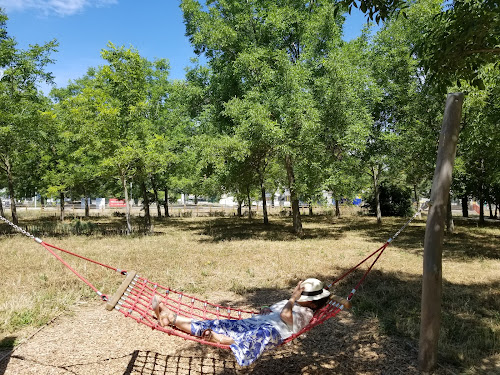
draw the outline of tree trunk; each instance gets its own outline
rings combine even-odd
[[[311,216],[312,218],[313,214],[312,200],[309,200],[308,204],[309,212],[309,216]]]
[[[164,205],[165,217],[170,217],[169,212],[169,204],[168,202],[169,198],[168,193],[168,189],[165,185],[164,191],[165,195]]]
[[[145,181],[141,181],[141,187],[143,195],[143,206],[145,214],[145,226],[152,232],[153,232],[153,228],[152,223],[150,212],[150,203],[146,186]]]
[[[151,176],[151,181],[153,189],[155,202],[156,202],[157,211],[157,215],[160,219],[162,215],[161,212],[161,206],[158,197],[158,190],[156,185],[155,180],[153,176]]]
[[[452,234],[454,231],[454,224],[452,214],[451,201],[451,197],[449,194],[447,205],[446,227],[446,230],[448,234]]]
[[[486,224],[485,223],[484,208],[485,200],[481,193],[480,201],[479,202],[480,207],[480,212],[479,223],[482,225]]]
[[[419,212],[420,207],[419,201],[419,197],[417,191],[417,184],[414,184],[413,186],[414,192],[414,196],[416,208],[416,211],[420,213],[419,214],[418,217],[421,218],[421,212]]]
[[[463,217],[468,217],[468,196],[466,195],[464,195],[461,200],[462,212]]]
[[[335,215],[338,219],[341,216],[339,200],[338,198],[335,198]]]
[[[374,193],[376,210],[377,223],[380,224],[382,223],[381,209],[380,204],[380,192],[378,178],[378,174],[379,168],[372,166],[372,176],[374,189]]]
[[[44,210],[45,208],[45,203],[46,201],[44,196],[42,194],[40,197],[41,210]]]
[[[483,182],[484,180],[484,159],[481,159],[481,177],[479,182],[480,194],[480,211],[479,224],[484,226],[485,222],[484,212],[485,196],[485,187]]]
[[[291,203],[292,207],[293,227],[294,232],[299,236],[303,234],[303,231],[301,219],[299,207],[299,203],[295,188],[295,180],[292,162],[291,158],[288,154],[285,158],[286,167],[289,186]]]
[[[5,215],[3,205],[1,197],[0,199],[0,216],[5,217]]]
[[[442,250],[444,235],[444,226],[446,218],[446,208],[450,190],[452,173],[456,152],[463,99],[463,94],[448,94],[439,143],[437,159],[431,191],[431,204],[426,225],[424,244],[423,273],[420,335],[418,360],[420,371],[429,372],[437,365],[438,342],[441,319],[442,284]]]
[[[248,218],[251,219],[252,219],[252,210],[250,194],[249,189],[247,191],[248,207]]]
[[[261,193],[263,204],[262,206],[263,210],[263,219],[264,225],[268,225],[269,223],[268,215],[267,211],[267,207],[266,194],[265,188],[262,181],[261,182]]]
[[[61,192],[60,195],[60,221],[63,222],[65,218],[65,196],[64,192]]]
[[[243,202],[240,200],[238,200],[237,216],[240,217],[242,216],[242,206]]]
[[[489,218],[492,219],[494,218],[492,207],[492,203],[490,202],[488,202],[489,210]]]
[[[10,206],[11,210],[12,222],[16,225],[18,225],[18,217],[17,213],[15,195],[13,177],[10,163],[8,160],[5,162],[8,181],[8,187],[10,198]]]
[[[87,194],[84,196],[85,202],[85,216],[86,218],[90,217],[90,209],[89,202],[90,198]]]
[[[126,205],[126,233],[131,235],[132,231],[131,221],[130,214],[130,205],[128,193],[127,180],[123,173],[121,177],[122,181],[122,185],[124,190],[124,197]]]

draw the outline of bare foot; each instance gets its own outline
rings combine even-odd
[[[156,295],[155,295],[152,300],[151,306],[158,320],[160,319],[160,302],[161,304],[159,297]]]
[[[202,338],[207,341],[208,341],[225,345],[230,345],[234,344],[234,340],[230,337],[225,335],[214,332],[210,329],[206,329],[202,334]]]
[[[171,325],[175,326],[175,322],[177,317],[177,314],[168,309],[163,303],[160,303],[158,307],[159,312],[160,311],[158,319],[161,326],[166,326]]]

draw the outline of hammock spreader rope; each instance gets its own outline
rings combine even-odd
[[[192,341],[229,350],[229,346],[204,340],[200,337],[194,336],[172,327],[161,327],[158,323],[151,308],[151,303],[155,294],[173,311],[179,315],[197,319],[244,319],[259,313],[220,305],[208,302],[150,281],[138,275],[133,271],[127,271],[113,267],[47,243],[18,226],[1,215],[0,219],[17,231],[33,240],[42,246],[94,291],[106,304],[108,310],[117,310],[123,314],[151,328]],[[427,205],[425,203],[395,234],[380,247],[325,287],[329,289],[356,270],[371,258],[375,258],[346,299],[341,298],[333,295],[327,305],[316,311],[311,321],[299,332],[286,339],[282,344],[289,342],[318,325],[335,316],[345,308],[350,308],[352,298],[384,251],[389,245]],[[114,295],[110,298],[101,292],[90,282],[58,255],[54,250],[59,251],[120,273],[126,277]]]

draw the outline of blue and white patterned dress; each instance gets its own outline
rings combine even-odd
[[[231,337],[235,343],[230,346],[235,356],[238,363],[242,366],[247,366],[254,362],[264,351],[275,347],[280,344],[283,340],[300,331],[312,319],[313,311],[309,308],[295,304],[292,310],[293,316],[293,327],[289,326],[281,320],[280,313],[288,301],[284,300],[273,305],[269,308],[273,311],[266,315],[257,315],[248,319],[238,320],[217,320],[197,321],[193,320],[191,323],[191,333],[199,337],[207,328],[216,333],[222,334]]]

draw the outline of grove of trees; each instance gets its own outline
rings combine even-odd
[[[500,83],[499,64],[500,26],[498,1],[490,0],[407,0],[315,1],[221,0],[204,3],[194,0],[182,0],[181,4],[187,35],[196,53],[204,56],[205,65],[195,60],[183,80],[170,80],[168,60],[147,61],[138,50],[108,43],[100,52],[103,63],[46,96],[38,89],[39,82],[52,82],[50,63],[56,54],[57,40],[20,49],[7,29],[8,15],[0,11],[0,186],[9,198],[12,221],[17,224],[16,198],[34,196],[59,197],[64,220],[64,198],[123,197],[127,203],[127,231],[132,231],[128,202],[131,193],[143,201],[146,224],[151,227],[150,203],[156,203],[157,216],[168,215],[169,197],[181,192],[213,197],[231,193],[240,203],[258,199],[264,201],[264,223],[268,223],[265,194],[286,189],[290,192],[294,232],[303,233],[298,201],[317,202],[323,190],[331,191],[337,202],[364,192],[370,199],[378,222],[382,221],[381,197],[392,191],[418,202],[420,197],[429,195],[446,92],[462,90],[466,96],[451,195],[466,202],[472,198],[480,201],[482,222],[484,204],[500,206]],[[359,7],[369,19],[382,26],[375,34],[367,24],[361,36],[351,41],[343,41],[343,23],[352,7]]]

